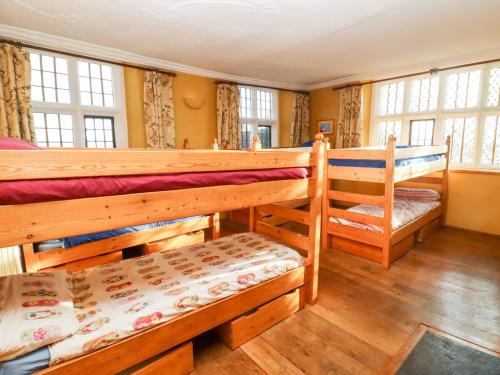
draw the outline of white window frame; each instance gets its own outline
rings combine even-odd
[[[68,61],[68,74],[70,93],[70,103],[67,104],[54,102],[31,101],[33,112],[65,114],[72,115],[73,121],[73,125],[74,147],[81,148],[86,147],[85,138],[85,133],[84,116],[88,115],[93,116],[109,116],[114,117],[114,131],[115,143],[117,148],[128,148],[128,133],[124,89],[123,69],[122,66],[103,63],[96,61],[49,52],[40,51],[35,49],[30,49],[30,52],[42,55],[47,55],[64,59]],[[114,103],[114,107],[109,107],[89,106],[81,105],[78,69],[78,61],[90,62],[102,65],[109,66],[112,70]]]
[[[500,104],[496,107],[487,107],[488,87],[488,77],[490,69],[500,66],[498,62],[451,70],[438,72],[439,80],[438,106],[436,111],[409,112],[409,104],[411,82],[415,79],[421,79],[429,76],[429,74],[425,74],[392,81],[385,81],[374,85],[374,94],[372,97],[372,111],[370,123],[370,132],[369,141],[371,146],[378,146],[378,123],[385,121],[401,121],[402,124],[400,145],[408,145],[410,141],[410,120],[416,120],[435,119],[433,139],[434,144],[442,144],[442,140],[444,128],[444,122],[446,118],[455,117],[476,117],[476,136],[474,146],[472,163],[450,163],[450,166],[455,169],[485,170],[500,170],[500,166],[492,164],[487,164],[481,163],[481,156],[484,122],[486,117],[491,115],[500,116]],[[481,71],[480,79],[479,102],[478,106],[473,108],[448,109],[444,109],[444,105],[446,89],[446,80],[449,75],[466,71],[479,70]],[[380,91],[380,86],[399,81],[405,81],[405,88],[403,106],[403,113],[396,115],[379,115]]]
[[[240,124],[250,124],[253,128],[253,135],[258,135],[258,125],[267,125],[271,126],[271,147],[279,147],[279,112],[278,108],[279,104],[279,99],[278,90],[274,89],[242,85],[238,85],[238,88],[243,87],[250,90],[251,94],[251,117],[240,117]],[[272,103],[272,119],[260,119],[257,115],[257,91],[266,91],[271,93]]]

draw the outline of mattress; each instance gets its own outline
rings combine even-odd
[[[329,165],[333,166],[354,167],[377,168],[386,168],[386,160],[366,160],[344,159],[329,159]],[[421,157],[398,159],[395,160],[395,166],[398,167],[409,166],[444,159],[446,154],[437,154],[435,155],[429,155]]]
[[[81,235],[62,239],[61,247],[67,248],[87,243],[101,240],[114,237],[125,234],[129,233],[142,231],[156,228],[176,223],[188,221],[200,218],[203,216],[194,216],[192,217],[184,218],[165,221],[122,228],[94,233]]]
[[[80,329],[73,335],[48,347],[51,365],[104,347],[156,325],[167,321],[200,307],[230,296],[242,290],[278,276],[303,265],[303,259],[297,252],[284,245],[256,233],[243,233],[229,236],[213,241],[177,249],[160,252],[111,264],[96,267],[73,273],[75,311],[80,322]],[[35,366],[39,364],[42,353],[32,352]],[[23,358],[23,367],[29,360],[29,354]],[[9,366],[11,361],[1,365],[0,368]]]
[[[392,229],[396,230],[424,215],[435,208],[440,206],[440,201],[421,201],[401,199],[395,199],[393,207]],[[328,221],[344,225],[352,226],[360,229],[382,233],[384,228],[371,224],[365,224],[356,222],[341,218],[330,217]],[[373,216],[384,217],[384,208],[382,207],[364,204],[350,207],[347,211],[368,214]]]
[[[0,205],[23,204],[72,199],[150,192],[225,185],[239,185],[260,182],[290,179],[302,179],[310,176],[310,168],[294,167],[296,168],[281,168],[275,169],[211,172],[201,172],[125,176],[103,177],[96,177],[5,181],[0,182]]]

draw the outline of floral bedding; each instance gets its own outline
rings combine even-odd
[[[79,323],[74,313],[73,304],[72,281],[71,274],[66,271],[55,271],[45,273],[21,274],[0,278],[0,362],[12,359],[24,354],[62,339],[78,331]]]
[[[254,233],[244,233],[229,236],[202,244],[160,252],[138,258],[130,259],[73,273],[75,310],[79,323],[79,329],[75,334],[50,346],[51,365],[107,346],[143,330],[171,319],[199,307],[227,297],[249,287],[260,283],[303,265],[302,257],[295,251],[264,236]]]
[[[392,229],[396,230],[422,216],[440,205],[440,201],[422,201],[402,199],[395,199],[393,207]],[[360,229],[383,233],[383,228],[377,225],[360,223],[341,218],[330,217],[328,221],[332,222],[355,227]],[[384,207],[363,204],[348,208],[348,211],[372,215],[373,216],[384,217]]]

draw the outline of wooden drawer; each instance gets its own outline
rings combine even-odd
[[[190,341],[175,348],[163,353],[124,372],[125,374],[140,375],[159,375],[163,374],[174,375],[185,375],[194,370],[193,353],[193,349],[192,342]]]
[[[440,226],[440,218],[438,218],[427,224],[420,229],[416,234],[416,241],[420,243],[424,241],[436,232],[437,232]]]
[[[304,299],[305,291],[304,287],[300,287],[246,314],[228,322],[218,327],[217,331],[222,340],[233,350],[290,316],[304,307]]]
[[[73,271],[77,271],[88,268],[104,264],[115,263],[123,259],[122,250],[110,253],[93,257],[87,258],[57,266],[41,269],[38,271],[49,271],[63,269]]]
[[[204,242],[204,233],[203,229],[198,231],[194,232],[177,236],[163,240],[155,242],[147,243],[142,246],[142,255],[150,254],[155,252],[173,249],[185,246],[195,245]]]

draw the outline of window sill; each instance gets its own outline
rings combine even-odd
[[[452,173],[461,173],[474,174],[491,175],[495,175],[500,176],[500,170],[477,169],[450,169],[449,172]]]

